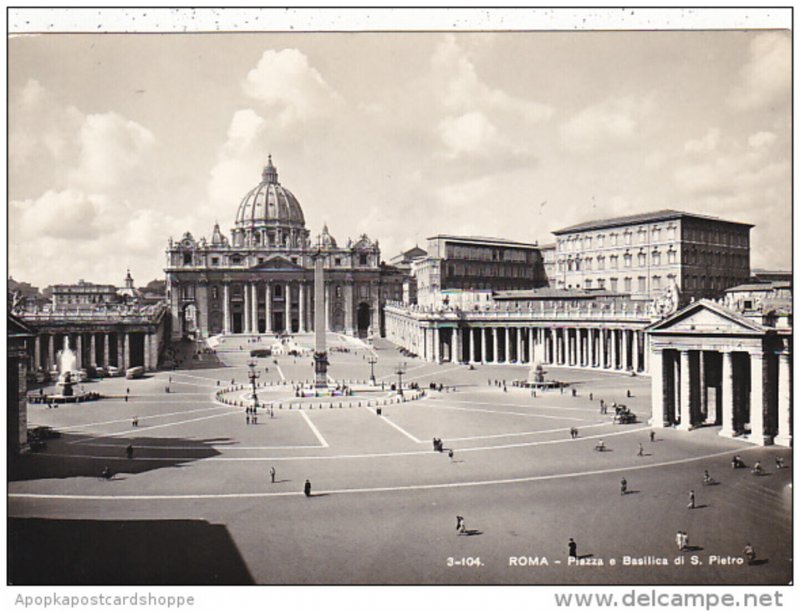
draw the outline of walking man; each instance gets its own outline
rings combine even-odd
[[[275,483],[276,470],[275,470],[274,466],[271,466],[269,473],[270,473],[271,483]]]
[[[311,495],[311,484],[308,478],[305,482],[304,487],[304,493],[306,497],[310,497]]]
[[[640,442],[638,445],[638,449],[637,456],[641,457],[644,456],[644,452],[642,443]]]
[[[649,434],[650,440],[651,443],[655,441],[655,435],[656,435],[654,430],[651,430]]]
[[[576,558],[577,558],[577,547],[576,543],[573,538],[570,538],[568,544],[568,551],[569,557]]]
[[[625,478],[623,477],[620,482],[620,491],[621,495],[626,495],[627,493],[627,482]]]
[[[448,456],[452,464],[454,457],[454,453],[453,449],[450,449],[448,453]]]
[[[458,515],[456,516],[457,520],[456,529],[459,535],[465,533],[465,521],[463,516]]]
[[[690,510],[696,508],[695,499],[695,494],[694,490],[690,490],[689,495],[689,502],[687,506]]]

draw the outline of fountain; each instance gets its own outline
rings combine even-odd
[[[74,403],[99,400],[102,396],[96,392],[84,392],[80,389],[76,390],[75,385],[80,382],[80,375],[78,369],[79,364],[76,353],[69,347],[69,336],[65,336],[63,347],[58,356],[58,371],[57,386],[61,391],[52,395],[47,395],[43,389],[34,394],[29,394],[28,401],[32,403],[42,403],[53,404]]]

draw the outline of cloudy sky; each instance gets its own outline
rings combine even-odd
[[[272,153],[282,184],[297,195],[314,236],[325,222],[340,243],[365,232],[380,241],[384,259],[439,232],[497,236],[542,243],[553,240],[549,231],[586,220],[672,207],[753,224],[751,266],[787,269],[791,263],[791,39],[787,32],[394,33],[123,35],[44,35],[12,38],[9,43],[9,273],[40,286],[79,280],[121,283],[128,266],[139,285],[163,276],[164,250],[169,236],[209,236],[215,219],[229,232],[240,198],[257,183],[268,153]]]

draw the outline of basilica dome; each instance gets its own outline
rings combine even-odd
[[[279,183],[277,170],[273,164],[270,154],[267,166],[263,169],[261,182],[246,194],[239,205],[236,217],[236,227],[246,229],[255,226],[266,226],[278,224],[293,225],[297,227],[305,227],[305,222],[303,212],[295,196]]]
[[[246,246],[264,248],[295,249],[302,248],[307,244],[309,232],[306,228],[303,212],[295,196],[279,183],[277,170],[270,155],[267,166],[263,168],[261,182],[246,194],[239,205],[236,216],[235,226],[232,233],[234,247]]]

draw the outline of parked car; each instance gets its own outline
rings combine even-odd
[[[107,373],[109,377],[116,377],[120,375],[121,375],[121,371],[118,367],[112,366],[108,366],[106,369]]]
[[[126,370],[126,379],[138,379],[143,377],[144,373],[144,368],[140,366],[136,366]]]
[[[263,349],[255,349],[250,351],[250,356],[257,358],[263,358],[272,356],[272,351],[268,347]]]

